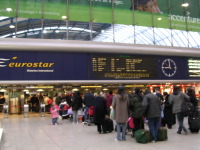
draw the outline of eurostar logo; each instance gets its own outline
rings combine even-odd
[[[19,58],[17,57],[13,57],[10,59],[0,58],[0,67],[5,67],[7,66],[11,68],[18,68],[25,67],[29,68],[33,67],[34,68],[39,68],[37,67],[42,68],[49,68],[53,66],[54,64],[55,63],[51,63],[35,62],[36,63],[29,62],[25,63],[17,62],[13,62]],[[8,63],[9,61],[13,61],[9,63]]]
[[[11,59],[0,58],[0,67],[6,67],[8,65],[5,65],[6,62],[10,60]]]

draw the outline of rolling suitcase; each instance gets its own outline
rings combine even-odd
[[[189,124],[189,128],[191,132],[192,133],[193,133],[197,132],[198,134],[200,127],[200,119],[198,114],[200,113],[197,111],[194,113],[189,115],[188,120]]]
[[[108,132],[112,132],[114,128],[113,125],[113,120],[109,119],[105,119],[104,128],[103,130]]]

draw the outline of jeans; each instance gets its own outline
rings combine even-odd
[[[126,123],[122,123],[116,122],[117,126],[117,140],[120,140],[118,141],[122,140],[126,140]],[[120,128],[122,128],[122,137],[121,137],[120,133],[121,134]]]
[[[57,123],[57,118],[52,118],[52,124],[55,125],[53,124]]]
[[[84,113],[84,119],[86,122],[87,119],[89,108],[90,107],[85,106]]]
[[[178,131],[180,134],[183,129],[186,133],[187,130],[184,126],[183,121],[184,123],[184,117],[181,113],[177,113],[177,117],[179,125]]]
[[[76,123],[78,122],[78,111],[73,111],[73,122]]]
[[[157,139],[158,127],[159,129],[160,123],[160,119],[162,118],[158,117],[154,117],[156,118],[149,118],[148,121],[149,128],[153,142],[154,141],[158,140]]]

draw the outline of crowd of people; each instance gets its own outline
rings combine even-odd
[[[86,94],[82,94],[78,91],[68,94],[58,94],[54,97],[49,97],[46,95],[33,95],[32,97],[28,96],[26,103],[30,103],[32,107],[32,112],[39,112],[39,104],[41,103],[45,104],[47,112],[51,113],[52,119],[52,125],[58,124],[58,120],[59,116],[69,118],[69,116],[74,124],[78,124],[80,115],[83,122],[87,122],[90,116],[90,109],[93,108],[92,121],[97,127],[97,132],[101,134],[102,133],[107,133],[113,131],[108,126],[108,122],[113,122],[114,120],[114,126],[116,130],[116,136],[115,140],[120,141],[126,141],[127,123],[128,117],[133,117],[134,121],[134,127],[131,131],[131,135],[133,138],[136,131],[145,128],[145,123],[148,123],[148,128],[152,139],[152,143],[157,141],[158,130],[160,126],[169,128],[167,129],[172,129],[172,127],[176,122],[176,117],[178,122],[179,126],[177,130],[177,134],[182,134],[182,130],[186,134],[188,133],[188,129],[184,125],[184,120],[185,116],[181,113],[181,105],[183,101],[190,102],[193,106],[193,112],[190,112],[189,117],[193,114],[196,109],[198,101],[195,95],[195,92],[193,88],[188,88],[186,93],[182,92],[179,87],[174,86],[172,94],[165,92],[161,94],[159,89],[154,89],[154,92],[150,92],[148,89],[144,91],[137,87],[133,91],[131,94],[126,92],[123,86],[119,86],[117,90],[113,95],[113,91],[107,92],[100,92],[94,93],[89,89]],[[112,123],[109,125],[113,126]]]
[[[183,130],[186,135],[188,131],[184,125],[184,120],[185,116],[181,112],[181,105],[183,101],[191,102],[194,108],[198,107],[197,106],[197,101],[194,90],[190,87],[187,91],[187,93],[183,93],[179,88],[175,86],[173,90],[173,93],[169,94],[165,91],[162,95],[159,90],[160,89],[155,89],[153,93],[148,90],[143,91],[139,88],[135,88],[132,94],[125,92],[124,86],[120,86],[114,95],[111,90],[108,94],[108,92],[99,92],[94,94],[92,91],[88,91],[84,96],[79,92],[74,92],[71,96],[70,101],[67,102],[72,109],[73,115],[73,123],[78,123],[78,111],[84,110],[84,112],[82,120],[87,121],[88,119],[90,108],[93,107],[94,111],[93,118],[93,122],[97,127],[97,132],[101,134],[110,132],[107,119],[111,119],[114,120],[117,134],[115,140],[120,141],[126,141],[127,121],[129,117],[134,117],[134,128],[130,130],[132,130],[132,137],[134,137],[134,134],[137,130],[145,128],[144,124],[148,121],[148,128],[151,134],[152,142],[157,142],[158,128],[162,126],[167,126],[168,129],[171,129],[176,122],[176,116],[178,121],[179,127],[176,133],[181,134]],[[58,96],[55,101],[57,106],[63,100]],[[109,117],[112,113],[113,117]]]

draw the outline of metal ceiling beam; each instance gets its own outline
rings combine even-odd
[[[19,38],[15,39],[9,38],[5,38],[0,39],[0,50],[7,51],[13,50],[16,51],[60,51],[67,52],[96,53],[112,53],[137,54],[156,55],[177,56],[185,56],[196,57],[200,57],[200,50],[196,48],[187,48],[163,46],[145,45],[115,43],[91,42],[93,41],[84,41],[62,40],[58,40],[52,39],[54,40],[46,39],[31,39]]]

